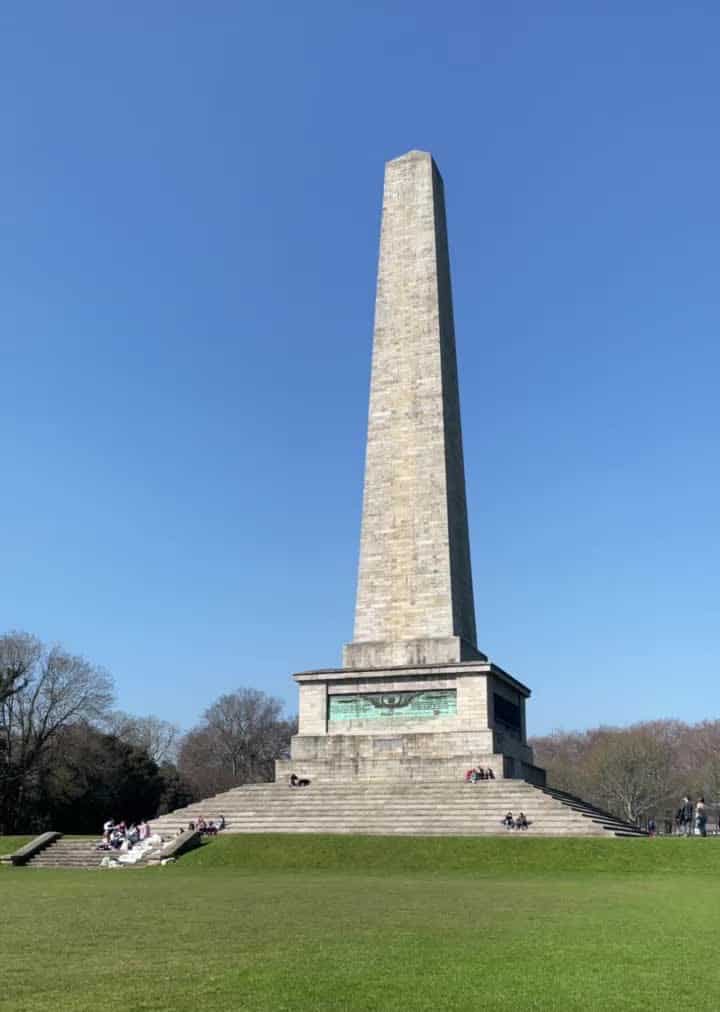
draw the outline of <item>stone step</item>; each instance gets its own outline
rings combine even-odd
[[[575,797],[520,781],[498,780],[467,784],[456,781],[357,783],[314,783],[305,788],[292,789],[285,783],[250,785],[238,787],[153,820],[153,830],[169,835],[200,817],[217,822],[221,814],[226,820],[226,833],[286,832],[347,832],[396,835],[500,835],[508,832],[499,824],[507,811],[524,812],[533,827],[528,832],[534,835],[642,835],[636,828]]]
[[[250,820],[235,828],[231,832],[282,832],[286,829],[306,831],[309,826],[316,827],[318,832],[331,833],[337,825],[353,826],[360,835],[367,829],[387,829],[391,831],[408,828],[418,832],[444,829],[449,833],[455,829],[505,831],[500,820],[484,821],[453,820],[449,819],[429,821],[411,819],[386,821],[382,820],[342,819],[325,820],[312,818],[303,820],[274,820],[270,821]],[[570,822],[559,820],[529,820],[531,827],[537,829],[541,827],[556,830],[604,831],[604,825],[590,821],[582,824]]]
[[[408,810],[401,812],[386,813],[379,810],[364,812],[351,809],[333,811],[320,808],[302,812],[273,811],[267,812],[250,811],[239,815],[227,824],[225,831],[233,825],[250,821],[276,821],[280,820],[301,821],[311,818],[329,821],[340,818],[351,818],[357,820],[392,822],[407,819],[429,822],[446,819],[471,823],[479,821],[502,821],[506,813],[501,811],[468,813],[440,809],[428,812]],[[584,816],[577,813],[563,813],[530,809],[524,812],[527,818],[564,821],[571,823],[583,824],[588,821],[606,825],[606,820],[592,816]]]
[[[346,804],[335,806],[319,804],[294,808],[287,806],[249,807],[245,810],[229,813],[226,817],[226,824],[251,816],[267,818],[285,815],[289,812],[296,817],[305,817],[318,813],[333,817],[347,813],[365,817],[381,816],[385,818],[402,817],[406,814],[411,813],[417,816],[430,818],[445,815],[451,815],[463,818],[475,818],[483,816],[503,818],[508,811],[508,806],[500,806],[469,808],[449,805],[392,807],[386,806],[365,807]],[[534,806],[529,804],[522,807],[516,806],[513,811],[516,816],[522,810],[528,817],[532,814],[550,816],[558,813],[558,809],[544,806]],[[570,809],[562,814],[571,819],[591,818],[622,824],[617,820],[610,820],[598,813],[582,812]],[[153,825],[154,832],[162,826],[185,826],[185,820],[169,819],[161,823],[158,819]]]
[[[233,788],[219,795],[214,795],[184,807],[191,808],[203,803],[211,803],[239,796],[259,795],[281,791],[289,795],[297,796],[315,791],[320,789],[329,796],[346,793],[356,795],[369,792],[375,795],[400,795],[422,793],[433,793],[444,794],[453,790],[459,793],[526,793],[530,787],[539,793],[550,793],[544,789],[536,788],[525,782],[505,780],[488,781],[470,784],[453,780],[428,782],[402,781],[394,784],[365,782],[350,784],[333,784],[314,782],[305,787],[293,788],[283,783],[270,783],[262,785],[251,785]]]
[[[346,835],[369,836],[446,837],[461,836],[465,837],[521,835],[538,837],[542,836],[587,838],[595,836],[604,837],[609,835],[600,828],[595,829],[579,827],[533,828],[523,833],[516,831],[507,831],[500,827],[431,827],[425,825],[411,826],[386,825],[375,827],[335,824],[332,829],[310,823],[302,826],[290,825],[259,826],[246,828],[235,835],[267,835],[271,833],[294,835]]]
[[[58,860],[56,861],[32,861],[27,866],[31,868],[61,868],[70,869],[74,868],[83,869],[100,869],[100,862],[72,862],[65,860]]]
[[[299,815],[295,813],[276,814],[265,816],[258,813],[252,813],[243,818],[236,819],[231,826],[235,826],[256,823],[284,822],[301,823],[309,820],[331,824],[335,821],[353,821],[359,823],[368,823],[373,822],[390,824],[407,821],[430,824],[449,822],[468,824],[499,824],[503,821],[499,813],[491,816],[478,814],[475,818],[451,813],[442,813],[427,815],[409,812],[396,817],[387,817],[380,814],[372,815],[351,812],[337,813],[327,813],[315,812]],[[547,824],[558,823],[570,825],[584,825],[588,823],[602,825],[606,824],[603,820],[587,818],[574,818],[557,813],[539,813],[527,812],[528,819],[537,821],[541,819]]]
[[[296,791],[281,788],[262,794],[235,795],[224,799],[208,799],[168,814],[183,815],[210,809],[218,811],[230,809],[236,805],[261,804],[271,801],[298,804],[318,798],[329,801],[351,800],[359,803],[367,801],[390,803],[395,802],[402,803],[408,800],[421,800],[427,803],[452,800],[468,803],[505,803],[509,800],[531,798],[537,803],[544,801],[549,804],[558,801],[564,804],[595,808],[596,806],[555,797],[545,792],[511,791],[496,792],[476,791],[415,791],[386,793],[382,792],[325,792],[320,784],[317,788],[308,788]]]
[[[305,832],[310,831],[328,834],[332,834],[336,826],[352,826],[360,836],[367,831],[408,831],[420,833],[442,831],[451,835],[457,830],[461,829],[470,832],[506,832],[505,828],[499,820],[486,821],[446,820],[427,821],[410,819],[387,821],[372,821],[347,818],[349,819],[321,820],[317,819],[260,821],[250,820],[234,828],[224,835],[249,832],[260,833]],[[543,828],[554,831],[579,831],[593,834],[597,832],[606,833],[608,828],[602,824],[590,821],[586,823],[573,823],[560,820],[536,820],[532,819],[528,822],[532,830],[536,832]],[[615,831],[625,831],[620,827],[614,827]]]
[[[301,796],[322,790],[325,795],[329,797],[340,795],[405,796],[411,794],[434,794],[445,797],[448,793],[465,794],[495,794],[503,796],[525,794],[532,785],[526,784],[521,788],[516,786],[517,781],[501,781],[473,784],[459,784],[455,781],[430,784],[404,782],[390,788],[382,784],[332,785],[319,783],[300,788],[292,788],[284,784],[269,784],[260,789],[256,787],[234,788],[222,795],[212,796],[184,807],[177,811],[195,808],[202,804],[212,804],[218,802],[226,802],[234,797],[259,796],[281,792],[288,796]],[[533,787],[539,794],[550,793]]]
[[[216,813],[206,809],[197,815],[185,817],[168,816],[154,820],[151,824],[153,828],[170,822],[181,824],[204,817],[206,821],[212,820],[218,822],[221,813],[227,821],[240,815],[253,812],[271,813],[290,810],[301,813],[318,810],[338,812],[344,810],[371,813],[377,812],[400,813],[410,810],[420,812],[452,811],[469,815],[478,812],[498,813],[504,816],[509,809],[515,812],[532,810],[539,812],[551,812],[563,806],[567,812],[580,815],[591,814],[617,822],[622,821],[592,810],[537,802],[525,798],[521,804],[467,804],[450,800],[446,802],[438,801],[432,803],[418,800],[415,804],[387,803],[372,802],[362,803],[346,800],[332,804],[325,800],[319,798],[317,801],[291,805],[275,802],[260,805],[254,803]]]
[[[245,810],[228,813],[225,825],[230,826],[249,817],[273,818],[291,815],[297,819],[320,814],[332,818],[348,814],[364,817],[403,818],[407,813],[417,817],[434,818],[448,816],[470,819],[482,817],[503,819],[508,810],[508,806],[488,807],[469,809],[451,806],[385,807],[380,806],[367,808],[351,805],[329,806],[320,804],[295,808],[289,813],[288,807],[274,806],[263,809],[252,806]],[[563,817],[574,819],[590,818],[608,824],[625,825],[618,820],[611,819],[598,813],[570,810],[562,813]],[[517,805],[514,810],[515,816],[522,810],[526,816],[549,817],[559,814],[556,808],[528,805],[521,808]],[[153,825],[153,830],[185,828],[185,819],[177,820],[169,818],[164,822],[156,821]]]
[[[99,869],[103,858],[110,855],[111,852],[96,850],[97,840],[90,840],[81,838],[61,837],[29,861],[25,867],[35,868]]]

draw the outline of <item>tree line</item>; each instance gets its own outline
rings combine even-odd
[[[704,797],[709,807],[715,809],[720,805],[720,720],[705,720],[694,725],[671,719],[637,723],[626,728],[600,727],[581,732],[558,732],[532,740],[536,764],[546,768],[549,784],[579,796],[628,821],[643,823],[650,817],[655,818],[659,826],[667,819],[673,819],[684,794],[693,799]]]
[[[134,821],[160,814],[243,783],[273,780],[275,758],[289,754],[290,737],[296,732],[296,720],[284,716],[282,701],[249,687],[222,696],[206,709],[199,724],[183,735],[178,725],[153,715],[139,716],[112,709],[115,697],[112,678],[106,670],[58,645],[47,645],[29,633],[13,631],[0,636],[0,834],[41,832],[46,829],[93,833],[107,816]]]

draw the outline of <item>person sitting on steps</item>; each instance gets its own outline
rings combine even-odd
[[[512,811],[508,811],[506,815],[502,821],[502,825],[503,825],[509,830],[515,829],[515,822]]]
[[[521,812],[518,817],[515,823],[515,828],[522,830],[527,830],[529,827],[529,823],[524,813]]]

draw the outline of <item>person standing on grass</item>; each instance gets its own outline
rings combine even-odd
[[[682,816],[681,827],[685,836],[689,836],[692,835],[693,823],[693,806],[688,796],[684,796],[683,799],[681,809]]]
[[[705,837],[707,836],[707,814],[704,797],[700,797],[697,803],[695,815],[696,827],[700,836]]]

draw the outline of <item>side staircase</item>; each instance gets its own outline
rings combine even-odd
[[[61,836],[57,833],[45,833],[10,857],[12,863],[35,868],[98,869],[104,866],[123,868],[144,867],[167,863],[189,850],[201,844],[201,833],[186,831],[170,840],[152,840],[126,854],[97,850],[98,840],[85,837]],[[31,853],[27,854],[28,847]]]
[[[524,813],[531,825],[522,835],[552,837],[589,836],[645,836],[643,831],[575,797],[550,788],[541,788],[521,780],[494,780],[468,784],[455,781],[315,784],[296,789],[282,783],[241,786],[152,820],[152,830],[168,838],[200,817],[217,822],[224,816],[228,833],[311,833],[391,835],[460,835],[467,836],[506,835],[502,822],[506,812]]]
[[[59,868],[82,869],[98,869],[104,854],[96,849],[97,840],[89,840],[83,837],[62,836],[30,859],[25,866],[31,868]]]

